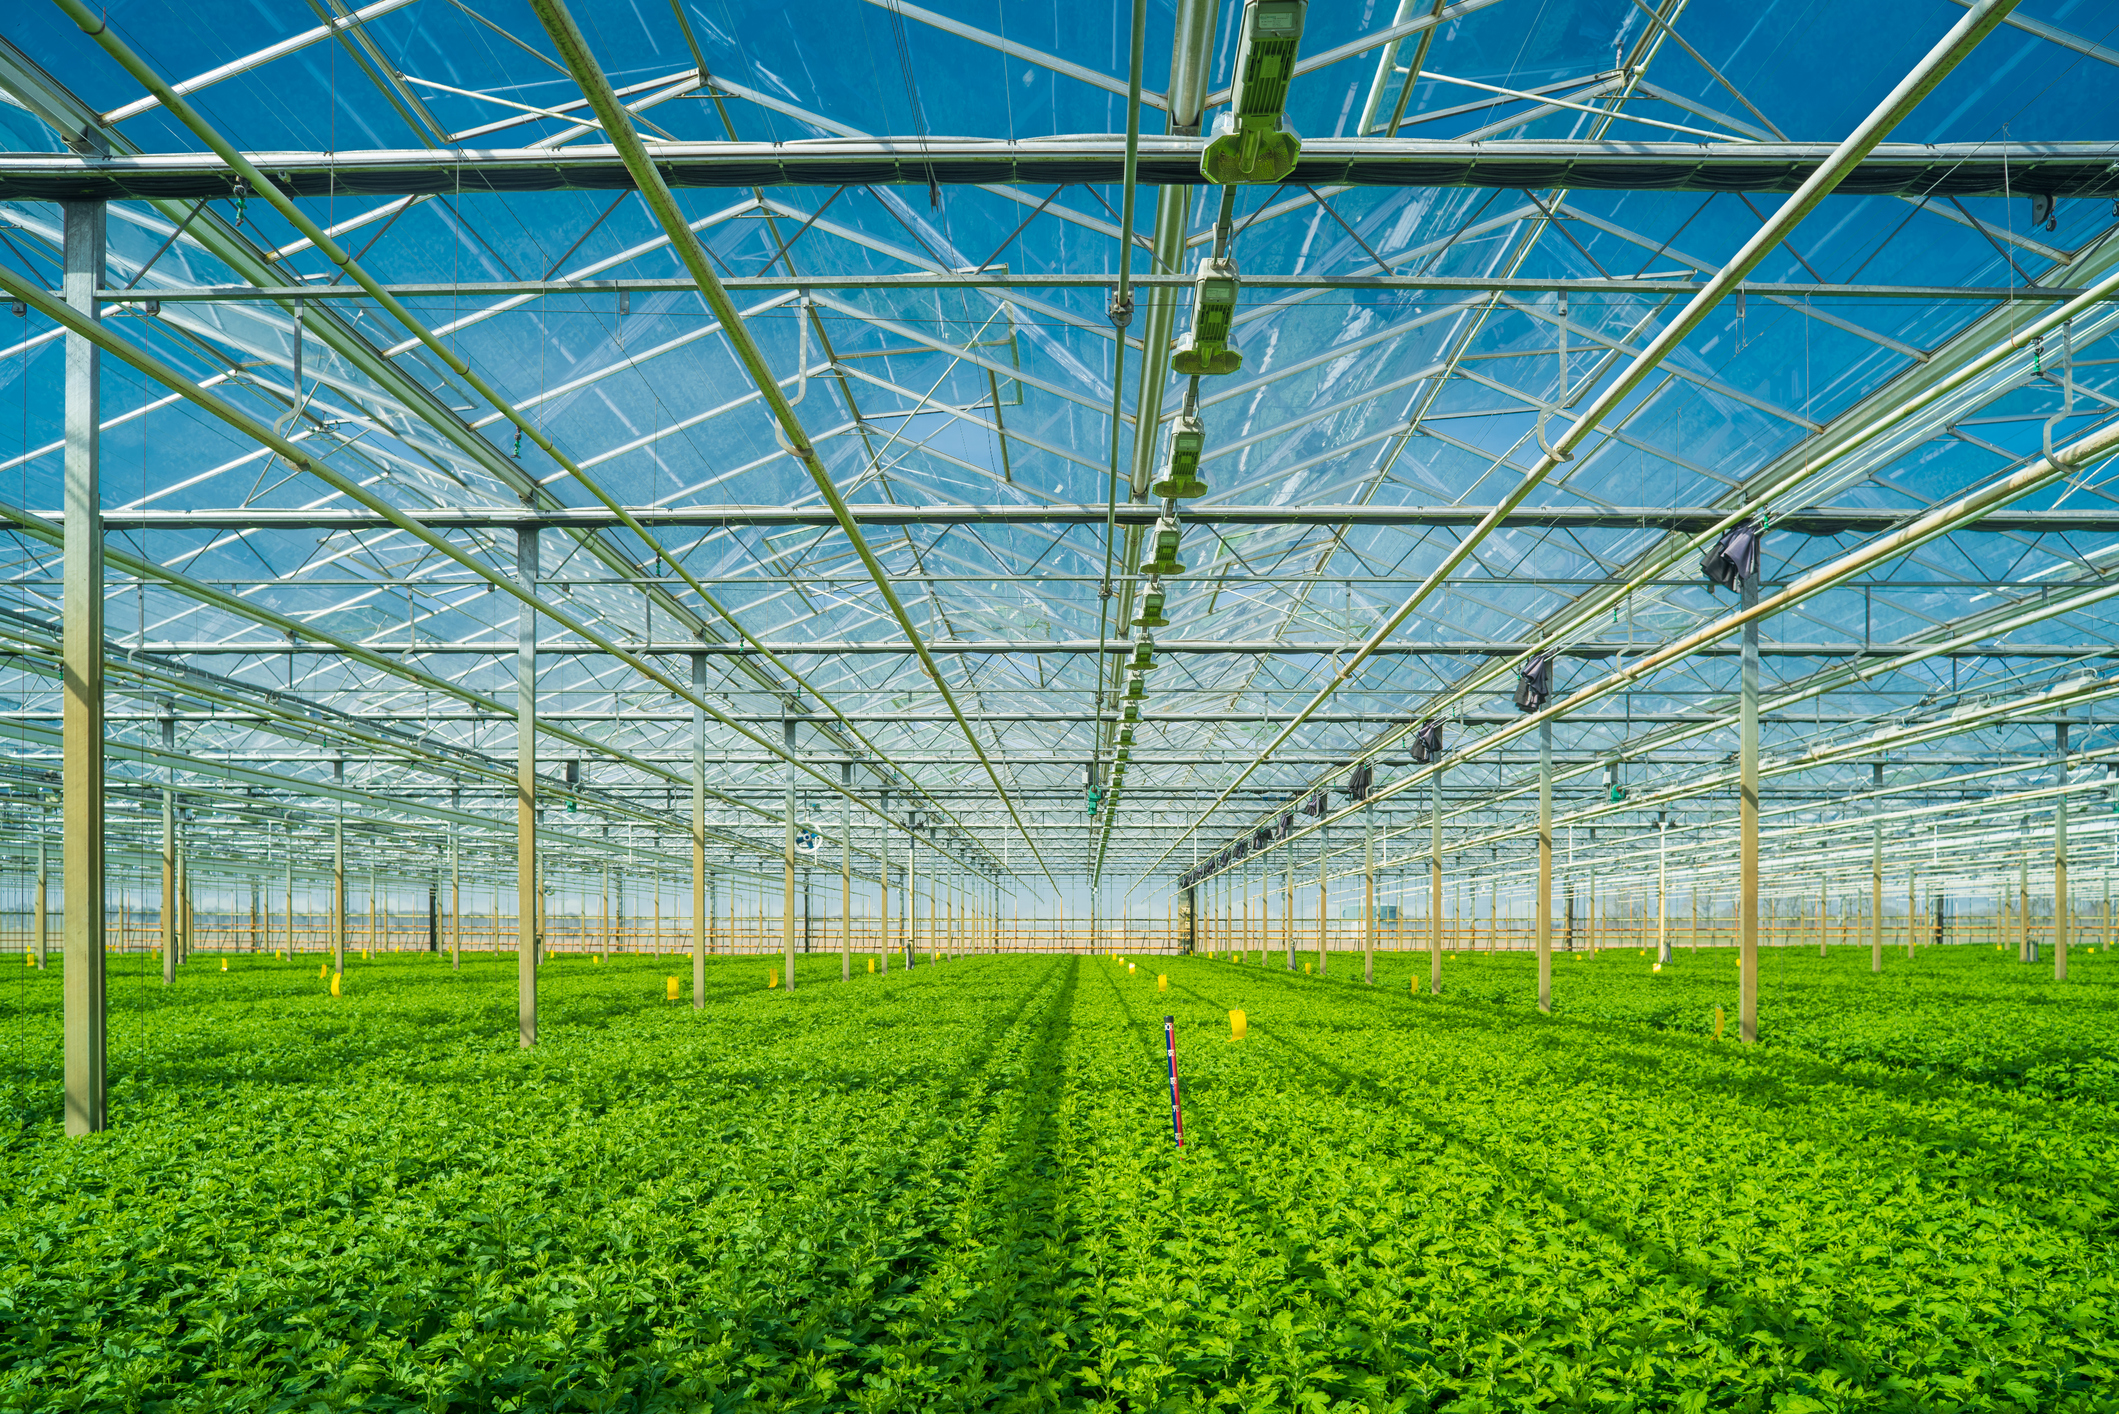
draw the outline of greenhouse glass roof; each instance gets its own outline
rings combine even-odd
[[[2112,281],[2119,272],[2119,33],[2097,5],[2037,0],[1974,36],[1900,122],[1846,146],[1973,11],[1944,0],[1720,5],[1671,0],[1223,1],[1084,7],[998,3],[404,0],[194,6],[27,1],[0,22],[0,275],[18,317],[0,324],[0,501],[6,504],[6,847],[19,868],[59,795],[68,293],[102,315],[99,455],[111,868],[146,879],[170,792],[209,867],[230,878],[319,868],[341,820],[362,863],[425,880],[458,848],[471,876],[512,879],[526,663],[548,873],[687,876],[697,776],[709,873],[779,886],[789,808],[859,880],[918,859],[1019,901],[1153,914],[1207,873],[1254,884],[1379,867],[1423,900],[1430,849],[1460,883],[1530,879],[1545,752],[1559,874],[1727,871],[1738,812],[1745,633],[1739,588],[1709,585],[1700,562],[1733,529],[1755,531],[1759,827],[1771,880],[1867,879],[1872,845],[1935,877],[1983,878],[2062,799],[2095,806],[2077,835],[2107,859],[2119,508],[2106,459],[2119,434]],[[106,259],[68,285],[68,250],[101,213]],[[1233,103],[1268,108],[1246,157]],[[1526,669],[1550,698],[1521,710]]]

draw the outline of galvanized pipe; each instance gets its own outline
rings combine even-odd
[[[786,450],[806,468],[906,637],[915,645],[934,688],[952,713],[1040,867],[1054,883],[982,744],[961,711],[880,561],[874,555],[832,477],[808,439],[799,418],[778,385],[759,348],[692,231],[580,31],[562,0],[532,0],[534,9],[634,179],[644,199],[721,324],[733,351],[770,409]],[[58,0],[76,6],[80,0]]]

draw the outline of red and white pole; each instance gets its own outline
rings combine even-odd
[[[1174,1017],[1166,1015],[1165,1020],[1166,1052],[1169,1076],[1174,1140],[1177,1147],[1184,1147],[1178,1070],[1175,1056]]]

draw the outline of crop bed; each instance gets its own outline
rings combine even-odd
[[[714,961],[704,1011],[662,1000],[669,959],[565,960],[546,974],[541,1047],[514,1047],[513,958],[355,962],[335,1000],[307,962],[196,958],[167,992],[127,957],[111,980],[112,1131],[72,1142],[59,1133],[58,974],[0,973],[0,1409],[723,1410],[2111,1410],[2119,1383],[2112,1173],[2119,961],[2078,953],[2068,985],[1988,951],[1933,949],[1871,977],[1865,949],[1766,958],[1760,1047],[1713,1040],[1713,1008],[1736,1003],[1732,955],[1684,952],[1659,976],[1633,950],[1555,962],[1556,1015],[1537,1014],[1528,957],[1449,958],[1444,998],[1412,994],[1425,955],[1380,955],[1375,987],[1340,953],[1327,980],[1231,960],[977,957],[839,984],[837,957],[807,959],[792,995],[764,990],[768,958]],[[1188,1144],[1172,1148],[1160,1023],[1176,1016]],[[1248,1038],[1229,1040],[1228,1010],[1248,1012]]]

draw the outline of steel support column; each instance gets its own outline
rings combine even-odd
[[[99,472],[100,352],[91,340],[70,334],[64,340],[64,454],[62,787],[64,872],[63,1004],[65,1123],[68,1135],[93,1134],[107,1128],[106,1070],[103,764],[103,562]],[[63,297],[86,320],[100,319],[94,292],[103,283],[106,211],[101,201],[64,204]]]
[[[795,723],[789,718],[783,722],[783,745],[788,755],[784,773],[783,903],[782,930],[784,973],[783,986],[788,993],[794,989],[795,947],[794,913],[795,903],[796,768],[793,758],[795,743]]]
[[[161,899],[160,928],[162,939],[162,980],[165,986],[174,984],[177,955],[177,923],[175,822],[174,767],[165,768],[165,785],[162,793]],[[174,751],[174,720],[164,716],[160,722],[160,741],[166,751]]]
[[[47,840],[39,808],[40,817],[38,830],[33,929],[34,935],[35,965],[41,971],[48,965],[48,871]]]
[[[2056,796],[2054,811],[2054,885],[2053,900],[2054,980],[2067,981],[2067,960],[2070,935],[2068,868],[2068,799],[2065,793],[2068,777],[2069,724],[2064,720],[2056,724],[2055,782],[2062,792]]]
[[[1551,722],[1549,718],[1539,723],[1539,807],[1537,834],[1538,860],[1537,893],[1535,904],[1538,1006],[1540,1011],[1549,1014],[1552,1008],[1551,996],[1552,888],[1553,864]]]
[[[842,943],[842,982],[851,979],[851,956],[852,928],[850,868],[851,844],[851,789],[853,782],[853,761],[842,762],[842,784],[847,790],[841,797],[842,881],[841,939]]]
[[[517,757],[516,786],[518,933],[518,1043],[527,1050],[537,1042],[537,970],[541,957],[541,880],[537,850],[537,613],[527,601],[518,605],[516,666],[517,684]],[[540,574],[538,530],[526,527],[517,531],[516,570],[519,584],[526,594],[535,595]]]
[[[1293,915],[1294,881],[1294,853],[1292,847],[1286,853],[1284,873],[1284,891],[1282,928],[1286,970],[1292,973],[1296,966]]]
[[[346,938],[346,903],[344,825],[344,802],[342,798],[335,802],[333,822],[333,880],[331,936],[331,967],[334,974],[342,974],[344,969]],[[336,757],[333,762],[333,784],[342,789],[344,780],[344,760]]]
[[[706,831],[705,740],[705,710],[695,703],[691,709],[691,756],[692,778],[691,805],[692,911],[692,1005],[695,1010],[703,1009],[709,907],[705,849]],[[704,696],[707,679],[707,660],[704,654],[691,655],[691,682],[696,695]]]
[[[1882,824],[1880,818],[1872,821],[1871,882],[1871,953],[1872,973],[1880,974],[1883,969],[1883,919]],[[1872,792],[1880,792],[1883,784],[1883,763],[1872,763]],[[1880,815],[1883,807],[1880,800],[1871,806],[1873,813]]]
[[[458,827],[451,821],[448,836],[450,887],[450,953],[452,970],[460,970],[461,929],[460,850]],[[452,788],[452,808],[460,808],[460,791]]]
[[[879,802],[880,827],[878,831],[879,881],[878,971],[887,977],[891,950],[891,936],[895,929],[895,920],[891,912],[889,883],[892,869],[890,851],[891,831],[889,819],[889,792],[880,791]]]
[[[1739,1002],[1739,1038],[1747,1044],[1757,1041],[1759,884],[1759,630],[1757,618],[1751,618],[1741,628],[1742,643],[1739,724],[1739,802],[1740,858],[1737,906],[1740,975]],[[1756,569],[1740,578],[1740,606],[1747,610],[1757,605],[1758,577]]]
[[[1671,962],[1672,952],[1668,926],[1667,885],[1667,842],[1669,825],[1667,819],[1658,820],[1657,898],[1658,963]]]
[[[1443,877],[1441,838],[1442,792],[1442,770],[1438,767],[1431,778],[1430,897],[1430,995],[1439,995],[1442,989],[1443,926],[1442,921]]]
[[[1375,891],[1375,830],[1372,812],[1366,823],[1364,842],[1363,948],[1364,954],[1364,982],[1370,984],[1374,983]]]
[[[1328,839],[1328,828],[1320,826],[1318,833],[1318,905],[1317,912],[1319,928],[1317,947],[1317,971],[1320,978],[1326,974],[1328,957]]]

